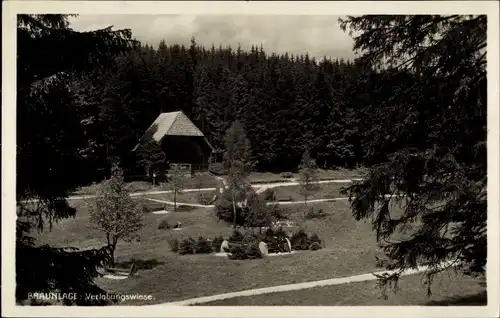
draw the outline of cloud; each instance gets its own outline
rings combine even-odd
[[[71,19],[71,27],[80,31],[85,31],[108,27],[112,25],[116,29],[130,28],[134,37],[144,43],[156,45],[163,39],[169,44],[182,44],[189,45],[190,39],[193,35],[198,43],[209,48],[212,44],[225,46],[230,45],[235,48],[240,44],[243,49],[249,49],[253,45],[263,45],[266,52],[301,54],[308,52],[311,57],[320,58],[324,56],[335,58],[351,59],[354,55],[352,51],[352,40],[350,36],[342,31],[338,23],[339,16],[327,15],[323,16],[301,15],[82,15]]]

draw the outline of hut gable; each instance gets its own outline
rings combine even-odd
[[[150,135],[155,141],[160,142],[164,136],[165,136],[175,120],[179,112],[171,112],[169,113],[162,113],[159,115],[148,129],[144,135],[146,136]]]
[[[198,136],[203,137],[204,135],[192,122],[183,112],[177,112],[174,120],[170,126],[166,133],[167,135],[186,136]]]

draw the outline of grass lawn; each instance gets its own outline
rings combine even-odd
[[[221,186],[221,181],[207,173],[199,173],[185,180],[185,188],[213,188]],[[360,169],[350,170],[346,169],[330,170],[326,170],[318,169],[318,179],[339,179],[360,178],[364,176],[366,170]],[[248,178],[251,183],[271,183],[291,181],[291,179],[283,178],[281,174],[266,172],[253,172]],[[127,183],[129,188],[133,192],[168,190],[168,187],[164,184],[157,185],[153,188],[151,183],[143,181],[135,181]],[[70,194],[74,195],[88,195],[95,194],[97,190],[97,184],[92,184],[78,189],[74,192]],[[297,173],[293,174],[294,178],[298,177]]]
[[[318,169],[318,179],[339,179],[362,178],[365,174],[367,170],[363,168],[353,169],[349,169],[339,168],[341,169],[328,170]],[[290,181],[290,178],[283,178],[281,173],[261,172],[253,172],[249,177],[250,183],[280,182]],[[297,178],[299,173],[293,173],[293,178]]]
[[[422,276],[417,274],[400,278],[399,286],[400,290],[395,293],[390,289],[387,294],[387,299],[382,299],[380,290],[376,285],[376,281],[371,281],[329,286],[300,290],[234,298],[207,303],[199,305],[240,306],[348,306],[352,305],[369,306],[393,306],[406,305],[427,306],[432,305],[443,306],[447,305],[482,306],[487,305],[485,279],[473,278],[455,274],[452,269],[437,276],[431,287],[432,295],[427,298],[427,285],[422,285]]]
[[[318,251],[306,251],[286,256],[266,259],[235,261],[209,255],[200,255],[180,256],[170,251],[168,241],[175,237],[198,236],[210,237],[232,233],[232,228],[216,219],[212,209],[202,208],[165,215],[156,215],[145,212],[145,225],[141,232],[141,241],[132,243],[119,242],[116,251],[116,265],[129,264],[132,259],[136,260],[139,268],[138,276],[124,280],[96,279],[96,283],[108,291],[123,294],[137,293],[150,294],[155,297],[155,301],[130,301],[121,304],[149,304],[173,301],[228,292],[291,283],[295,283],[360,274],[376,270],[374,257],[377,253],[375,238],[370,224],[354,221],[346,202],[322,203],[322,207],[330,214],[323,218],[302,221],[299,216],[292,214],[290,218],[299,220],[307,232],[316,232],[325,242],[325,248]],[[42,244],[46,243],[55,246],[72,246],[80,248],[100,247],[105,243],[104,234],[89,227],[88,214],[84,201],[77,200],[70,202],[78,211],[75,219],[68,219],[56,224],[51,232],[47,231],[41,235],[38,242]],[[180,221],[184,227],[182,231],[158,230],[158,224],[163,217],[167,219],[170,225]]]
[[[343,187],[347,187],[353,183],[326,183],[324,184],[318,184],[318,188],[312,192],[308,196],[308,200],[334,198],[343,197],[347,196],[340,193]],[[304,196],[301,192],[301,186],[283,186],[273,188],[275,192],[276,198],[284,198],[291,197],[293,201],[304,201]]]
[[[213,196],[217,193],[214,191],[204,191],[200,192],[196,191],[197,192],[185,192],[181,194],[177,194],[177,202],[188,203],[198,204],[202,204],[199,200],[199,195],[202,195],[209,199],[214,197]],[[143,197],[146,198],[150,198],[160,200],[170,201],[174,202],[174,195],[170,193],[165,193],[167,194],[163,194],[147,195]]]
[[[221,181],[217,179],[213,176],[206,173],[199,173],[189,178],[185,179],[185,188],[209,188],[216,187],[221,185]],[[128,187],[132,192],[149,191],[168,190],[168,187],[164,184],[157,185],[153,188],[151,183],[143,181],[135,181],[127,183]],[[74,195],[95,194],[97,190],[97,184],[87,186],[83,187],[71,194]]]

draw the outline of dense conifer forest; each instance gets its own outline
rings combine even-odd
[[[215,46],[208,48],[197,45],[193,37],[190,47],[162,42],[156,47],[140,44],[131,51],[117,58],[117,63],[110,69],[91,73],[73,83],[74,87],[66,88],[67,100],[63,108],[65,125],[72,128],[64,134],[74,134],[75,141],[80,140],[78,150],[81,155],[78,164],[90,168],[108,169],[111,162],[118,159],[128,170],[136,167],[137,159],[131,151],[141,136],[160,113],[181,110],[193,120],[216,148],[222,149],[224,134],[234,120],[240,120],[251,142],[252,154],[257,163],[256,170],[283,171],[296,169],[303,152],[308,149],[322,168],[348,167],[373,164],[387,159],[384,154],[406,142],[405,136],[391,133],[396,127],[384,124],[385,112],[382,105],[377,106],[377,98],[384,99],[395,89],[402,89],[413,80],[410,73],[393,75],[372,71],[349,60],[326,58],[317,61],[305,52],[301,55],[267,53],[262,46],[254,46],[248,51],[238,48]]]

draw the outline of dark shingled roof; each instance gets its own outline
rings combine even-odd
[[[161,113],[150,126],[141,139],[141,142],[145,136],[151,136],[156,142],[160,142],[165,136],[182,136],[205,137],[203,133],[199,130],[193,122],[181,111]],[[205,140],[212,149],[214,148],[208,142],[205,138]],[[139,145],[136,145],[132,151],[136,150]]]

